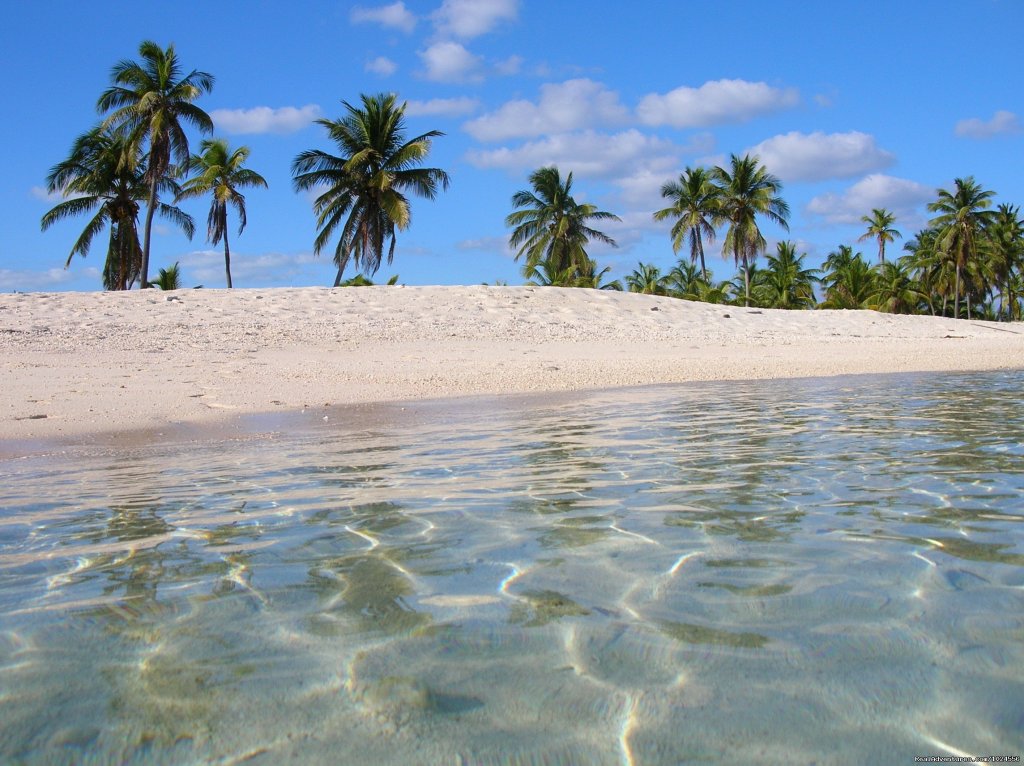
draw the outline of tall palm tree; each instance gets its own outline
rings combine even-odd
[[[759,164],[758,158],[747,155],[741,158],[732,154],[730,171],[717,165],[711,172],[712,181],[721,189],[721,216],[729,225],[723,244],[723,256],[732,255],[737,266],[741,267],[744,275],[744,299],[747,306],[750,301],[750,284],[749,271],[757,256],[766,249],[767,244],[757,225],[757,216],[760,215],[788,230],[789,206],[779,195],[782,188],[782,183],[763,166]]]
[[[988,259],[1000,296],[1000,315],[1006,310],[1008,319],[1012,319],[1016,301],[1011,296],[1011,287],[1015,276],[1024,271],[1024,221],[1020,216],[1019,206],[1004,203],[999,205],[995,213],[995,219],[989,231]]]
[[[937,249],[938,231],[934,228],[926,228],[917,232],[914,237],[905,243],[903,249],[907,253],[905,257],[914,279],[926,297],[931,314],[935,316],[937,303],[941,302],[941,315],[946,316],[949,299],[952,295],[955,281],[955,270],[952,265]]]
[[[93,240],[108,224],[110,228],[107,255],[103,270],[103,287],[108,290],[128,290],[141,274],[142,253],[137,230],[140,203],[149,197],[145,168],[137,144],[125,136],[99,126],[76,138],[68,158],[54,166],[47,177],[47,189],[52,193],[60,192],[67,198],[55,206],[42,217],[41,228],[45,231],[59,220],[86,213],[95,212],[75,243],[65,265],[66,269],[75,254],[87,255]],[[190,239],[195,231],[192,219],[178,208],[159,202],[156,207],[161,216],[181,227]],[[172,178],[160,179],[161,189],[174,193],[178,187]]]
[[[525,257],[524,274],[528,276],[545,260],[549,271],[555,273],[569,272],[572,276],[583,274],[592,261],[584,248],[591,239],[617,246],[612,238],[588,225],[593,220],[621,220],[616,216],[588,203],[578,204],[572,196],[573,173],[569,173],[563,183],[557,166],[539,168],[529,176],[532,190],[520,190],[513,195],[512,201],[515,211],[506,217],[506,226],[513,227],[509,245],[518,249],[515,259]]]
[[[814,285],[818,282],[817,269],[807,269],[802,266],[807,253],[797,255],[795,243],[787,241],[777,243],[777,251],[775,255],[768,255],[768,267],[765,271],[765,293],[766,305],[771,308],[788,309],[812,308],[815,304]]]
[[[656,265],[639,262],[637,268],[625,278],[627,288],[630,292],[654,295],[667,295],[666,278],[661,273],[660,269]]]
[[[670,231],[674,253],[678,253],[687,238],[689,242],[691,262],[695,264],[699,258],[703,279],[707,282],[709,278],[705,262],[703,243],[705,239],[710,243],[715,239],[715,226],[720,220],[722,189],[715,185],[706,169],[687,167],[677,181],[666,182],[662,187],[661,196],[672,201],[672,205],[653,214],[655,220],[660,221],[670,218],[676,219]]]
[[[902,237],[901,233],[891,226],[895,221],[895,215],[884,208],[874,208],[870,216],[862,216],[861,221],[868,224],[866,232],[858,238],[858,241],[864,241],[868,239],[875,239],[878,243],[879,264],[885,263],[885,247],[886,243]]]
[[[147,144],[146,159],[146,177],[149,188],[142,251],[140,287],[147,287],[152,223],[161,181],[170,173],[172,159],[183,167],[189,161],[189,146],[185,126],[190,125],[206,133],[212,132],[213,124],[208,114],[193,103],[203,94],[212,91],[214,77],[208,73],[194,70],[183,76],[181,65],[172,44],[164,50],[152,41],[144,41],[139,48],[140,62],[124,60],[112,67],[111,76],[113,85],[100,96],[97,107],[100,112],[110,112],[103,125],[115,127],[140,144]]]
[[[178,198],[183,199],[212,194],[211,204],[208,216],[208,240],[215,246],[223,239],[227,288],[232,288],[227,220],[227,210],[229,204],[235,208],[239,219],[238,235],[242,233],[247,222],[244,195],[238,190],[248,187],[268,187],[265,179],[255,171],[242,167],[250,154],[249,148],[244,146],[232,151],[225,139],[204,139],[201,144],[201,154],[193,155],[189,161],[188,169],[197,174],[184,183]]]
[[[958,178],[954,180],[954,191],[938,190],[938,200],[928,204],[928,210],[939,214],[930,221],[930,225],[938,229],[936,244],[936,250],[953,263],[955,273],[954,300],[954,316],[959,318],[959,307],[963,284],[963,274],[969,263],[977,259],[979,242],[987,227],[994,219],[990,206],[994,192],[982,189],[971,176],[964,179]],[[968,304],[968,318],[970,318],[970,308]]]
[[[339,233],[333,260],[337,268],[335,287],[341,283],[343,272],[350,260],[364,273],[372,276],[380,267],[386,240],[390,240],[386,262],[392,263],[396,244],[396,231],[405,231],[411,223],[410,193],[433,200],[440,189],[448,189],[450,182],[448,174],[441,169],[419,167],[428,155],[433,138],[445,135],[438,131],[430,131],[406,141],[405,103],[398,104],[396,94],[361,95],[361,106],[342,101],[346,114],[335,120],[317,119],[341,152],[338,156],[319,150],[308,150],[297,155],[292,165],[294,187],[297,191],[314,190],[319,192],[313,204],[319,230],[313,249],[319,255],[335,234]]]

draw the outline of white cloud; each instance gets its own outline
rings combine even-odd
[[[440,98],[423,101],[411,100],[407,102],[406,115],[411,116],[464,116],[475,111],[479,104],[478,100],[468,97],[460,97],[456,98]]]
[[[428,80],[440,82],[461,82],[480,79],[480,73],[481,59],[468,51],[465,47],[458,43],[448,41],[433,44],[419,54],[426,68],[424,75]]]
[[[320,116],[321,112],[319,105],[311,104],[300,108],[290,107],[273,108],[262,106],[249,109],[221,109],[213,110],[210,115],[217,127],[231,134],[293,133],[307,126]]]
[[[642,99],[637,108],[637,117],[646,125],[668,125],[679,128],[698,127],[744,122],[756,116],[795,106],[799,101],[798,90],[791,88],[781,89],[770,86],[763,82],[750,82],[742,80],[720,80],[708,82],[698,88],[680,87],[666,94],[649,94]]]
[[[523,57],[516,55],[512,55],[505,59],[497,62],[494,64],[496,72],[503,76],[510,76],[519,73],[522,67],[523,61]]]
[[[921,221],[920,208],[926,203],[934,199],[935,192],[933,188],[913,181],[880,174],[872,174],[860,180],[840,194],[830,193],[817,196],[810,200],[806,208],[808,213],[824,218],[828,223],[843,224],[859,224],[862,216],[869,215],[874,208],[885,208],[897,215],[897,228],[901,228],[898,219],[913,223]],[[903,228],[904,238],[909,233]]]
[[[750,154],[758,156],[760,160],[770,171],[786,181],[817,181],[833,178],[849,178],[890,166],[896,160],[892,154],[878,147],[873,136],[856,131],[830,134],[819,132],[807,134],[794,131],[786,134],[775,136],[745,151]]]
[[[379,56],[368,62],[364,66],[365,71],[383,76],[389,76],[398,70],[397,64],[389,58],[383,56]]]
[[[310,253],[276,253],[250,254],[232,251],[231,264],[232,280],[236,285],[253,286],[267,286],[284,284],[315,284],[326,279],[325,274],[333,275],[334,268],[329,252],[318,257]],[[189,252],[182,255],[178,259],[185,275],[182,281],[190,286],[198,284],[213,288],[223,286],[225,278],[223,250],[208,249]]]
[[[565,133],[526,143],[516,148],[501,148],[487,151],[475,150],[466,154],[469,162],[479,168],[495,168],[511,171],[530,170],[549,165],[556,165],[566,173],[572,171],[576,177],[607,178],[630,174],[642,167],[648,168],[654,165],[671,166],[679,150],[675,145],[666,140],[646,135],[636,130],[632,129],[618,134],[605,134],[589,130],[577,133]]]
[[[354,7],[350,14],[350,20],[354,23],[363,23],[367,22],[379,24],[383,26],[400,30],[408,34],[414,30],[417,22],[416,18],[405,6],[404,2],[400,0],[389,5],[368,8],[360,6]]]
[[[988,122],[984,121],[978,118],[972,118],[959,121],[954,128],[956,136],[978,139],[987,139],[999,135],[1020,133],[1024,128],[1016,114],[1005,110],[998,110]]]
[[[529,137],[574,130],[587,126],[622,124],[629,114],[619,101],[618,94],[601,84],[588,79],[573,79],[560,84],[546,84],[541,86],[540,100],[536,103],[525,100],[509,101],[494,112],[482,116],[465,124],[464,129],[477,140],[494,141],[517,137]]]
[[[463,39],[470,39],[492,31],[500,22],[516,20],[520,0],[444,0],[441,7],[433,15],[434,22],[439,33]]]
[[[48,291],[66,285],[82,276],[62,268],[50,268],[42,271],[26,269],[22,270],[0,269],[0,290],[7,290],[23,292],[32,291]],[[97,281],[96,290],[101,286]]]

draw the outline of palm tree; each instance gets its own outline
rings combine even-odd
[[[927,303],[927,297],[921,289],[919,283],[914,280],[911,274],[911,260],[907,256],[896,262],[884,262],[879,264],[875,271],[876,276],[872,291],[867,300],[867,308],[890,313],[909,314],[917,312],[919,308]]]
[[[149,142],[146,157],[146,177],[149,188],[142,251],[140,287],[147,287],[152,223],[161,182],[170,172],[172,158],[182,167],[189,162],[189,147],[184,125],[189,124],[203,132],[212,132],[213,124],[208,114],[192,102],[212,90],[214,79],[209,73],[194,70],[183,76],[173,44],[165,50],[152,41],[144,41],[139,48],[140,62],[124,60],[114,66],[111,73],[113,85],[100,96],[97,107],[100,112],[110,112],[103,126],[114,126],[140,145]]]
[[[1018,206],[1003,203],[998,206],[993,224],[989,232],[988,258],[991,270],[1000,295],[1000,315],[1006,310],[1008,319],[1012,320],[1015,301],[1011,296],[1011,286],[1015,276],[1024,271],[1024,221],[1020,217],[1020,211]]]
[[[711,171],[711,179],[721,190],[721,217],[730,224],[723,245],[723,257],[731,253],[737,266],[741,266],[744,277],[744,299],[747,306],[750,302],[750,284],[749,271],[757,256],[766,249],[766,242],[757,225],[757,216],[761,215],[776,223],[788,231],[789,206],[778,194],[782,187],[781,182],[761,165],[756,157],[746,155],[741,158],[731,155],[731,171],[717,166]]]
[[[161,268],[157,279],[151,285],[165,291],[175,290],[180,289],[181,285],[179,262],[175,262],[173,265],[165,269]]]
[[[952,193],[942,188],[938,190],[938,200],[928,204],[928,210],[940,214],[930,221],[930,225],[938,229],[936,250],[952,262],[955,272],[954,301],[954,316],[958,318],[964,270],[977,258],[979,240],[987,227],[994,219],[992,212],[988,210],[994,192],[983,190],[970,176],[964,179],[957,178],[954,182],[955,188]],[[970,307],[968,303],[968,318],[970,318]]]
[[[345,115],[335,120],[317,119],[340,150],[339,157],[318,149],[301,152],[292,163],[293,185],[297,191],[313,190],[320,192],[313,203],[319,230],[313,249],[318,255],[339,232],[333,260],[338,269],[334,284],[340,286],[343,272],[350,259],[364,274],[373,275],[381,265],[386,240],[390,239],[387,262],[392,263],[396,244],[396,230],[405,231],[411,223],[411,207],[407,193],[411,192],[427,199],[434,199],[439,189],[447,189],[450,183],[449,175],[441,169],[419,167],[430,152],[432,138],[445,135],[438,131],[430,131],[409,140],[405,138],[405,103],[399,105],[395,94],[362,95],[360,107],[344,101]]]
[[[665,276],[664,281],[668,294],[674,297],[694,301],[701,301],[701,296],[711,284],[702,275],[700,269],[692,262],[680,259],[672,270]]]
[[[637,268],[625,278],[627,288],[630,292],[654,295],[667,295],[666,278],[661,275],[660,269],[652,264],[646,264],[639,262]]]
[[[827,257],[824,264],[821,282],[826,292],[820,308],[835,309],[858,309],[866,307],[869,297],[875,292],[875,273],[859,252],[855,254],[850,246],[842,245]]]
[[[142,252],[137,231],[139,206],[149,195],[144,164],[136,144],[123,135],[97,127],[77,138],[67,159],[54,166],[47,177],[47,191],[62,193],[66,198],[43,216],[40,227],[45,231],[59,220],[85,213],[95,212],[71,250],[64,268],[68,268],[75,253],[86,256],[95,237],[109,224],[110,230],[106,260],[103,269],[103,287],[108,290],[128,290],[141,274]],[[190,216],[173,206],[158,203],[156,208],[161,216],[180,226],[190,239],[194,232],[194,224]],[[178,188],[173,179],[160,179],[160,188],[173,193]]]
[[[661,196],[672,201],[672,205],[653,214],[655,220],[660,221],[670,218],[677,218],[671,229],[673,252],[677,254],[682,247],[685,237],[689,242],[691,262],[695,264],[699,258],[703,279],[707,282],[709,278],[705,262],[703,243],[704,238],[710,243],[715,239],[715,226],[720,218],[722,190],[712,182],[711,177],[706,169],[687,167],[677,181],[665,183],[661,190]]]
[[[514,227],[509,244],[518,250],[515,259],[525,257],[524,275],[530,277],[542,262],[546,262],[545,269],[551,274],[568,274],[572,283],[589,269],[593,271],[593,262],[584,248],[591,238],[615,247],[615,241],[605,234],[587,225],[592,220],[620,220],[616,215],[598,209],[593,204],[578,204],[571,195],[573,174],[569,173],[563,183],[557,167],[551,166],[535,170],[529,178],[533,190],[520,190],[513,195],[512,201],[515,211],[506,217],[506,226]]]
[[[895,238],[902,238],[901,233],[891,226],[895,221],[895,215],[884,208],[874,208],[870,216],[862,216],[861,221],[868,224],[867,230],[857,241],[862,241],[873,238],[878,242],[879,250],[879,263],[885,263],[885,243],[893,242]]]
[[[232,288],[227,220],[227,211],[229,203],[235,208],[239,218],[238,235],[242,233],[247,222],[246,217],[245,198],[238,189],[249,187],[268,187],[265,179],[255,171],[242,167],[250,154],[249,148],[244,146],[232,151],[225,139],[204,139],[201,144],[201,154],[193,155],[189,161],[189,169],[197,174],[183,184],[178,199],[192,198],[213,193],[208,218],[208,240],[215,246],[223,239],[227,288]]]
[[[771,308],[790,309],[811,308],[815,305],[814,286],[818,281],[817,270],[802,268],[806,253],[798,255],[794,243],[787,241],[777,243],[777,254],[768,256],[768,267],[765,271],[765,293],[766,305]]]

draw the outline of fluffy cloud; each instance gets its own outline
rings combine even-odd
[[[750,82],[742,80],[719,80],[708,82],[698,88],[680,87],[666,94],[649,94],[642,99],[637,108],[637,115],[642,123],[653,126],[667,125],[679,128],[700,127],[743,122],[759,115],[776,111],[796,105],[799,101],[799,93],[793,88],[781,89],[770,86],[763,82]]]
[[[271,108],[267,107],[257,107],[249,109],[221,109],[213,110],[210,115],[217,127],[231,134],[291,133],[304,128],[320,116],[321,112],[319,105],[311,104],[300,108],[292,107]]]
[[[375,58],[367,63],[364,67],[366,71],[383,76],[389,76],[397,70],[397,65],[394,61],[383,56]]]
[[[579,133],[564,133],[527,143],[515,148],[501,148],[487,151],[475,150],[466,154],[469,162],[479,168],[495,168],[511,171],[532,170],[542,166],[555,165],[580,177],[613,178],[657,165],[670,169],[676,158],[679,148],[668,141],[643,134],[634,129],[615,134],[604,134],[589,130]]]
[[[987,139],[999,135],[1020,133],[1024,128],[1016,114],[1005,110],[1000,110],[988,121],[984,121],[978,118],[972,118],[959,121],[954,128],[956,136],[978,139]]]
[[[419,54],[426,68],[424,75],[426,79],[439,82],[461,82],[480,79],[479,71],[481,66],[481,59],[471,53],[459,43],[448,41],[433,44]]]
[[[745,151],[750,154],[758,156],[765,167],[785,181],[817,181],[834,178],[849,178],[890,166],[896,160],[892,154],[879,148],[873,136],[859,132],[827,134],[820,132],[806,134],[794,131],[786,134],[775,136]]]
[[[622,124],[627,117],[627,111],[619,102],[618,95],[601,84],[587,79],[574,79],[563,83],[541,85],[540,101],[514,100],[506,103],[496,111],[482,116],[465,124],[464,129],[479,141],[496,141],[516,137],[530,137],[579,129],[585,126]]]
[[[353,23],[363,23],[367,22],[379,24],[383,26],[400,30],[406,33],[411,33],[415,27],[417,22],[416,18],[405,6],[404,2],[400,0],[389,5],[367,8],[358,5],[351,10],[350,19]]]
[[[862,216],[867,215],[875,208],[886,208],[905,221],[916,222],[921,220],[920,208],[935,197],[935,189],[913,181],[880,174],[872,174],[860,180],[840,194],[830,193],[814,197],[807,205],[807,212],[825,219],[828,223],[843,224],[855,224],[860,222]],[[909,234],[904,230],[904,237]]]
[[[475,111],[479,104],[477,100],[469,97],[447,98],[442,98],[420,101],[411,100],[407,102],[406,115],[411,116],[464,116]]]
[[[439,33],[463,39],[470,39],[489,32],[503,21],[512,21],[517,17],[519,0],[444,0],[441,7],[433,15],[434,22]]]

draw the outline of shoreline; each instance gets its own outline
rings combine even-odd
[[[512,394],[551,396],[569,392],[678,383],[918,372],[958,372],[1024,369],[1024,325],[858,311],[792,311],[700,304],[672,298],[579,289],[483,286],[419,287],[381,286],[353,288],[260,288],[78,293],[21,293],[0,295],[0,362],[7,401],[0,406],[0,443],[78,440],[93,436],[199,426],[228,431],[239,416],[276,415],[343,405],[384,404]]]

